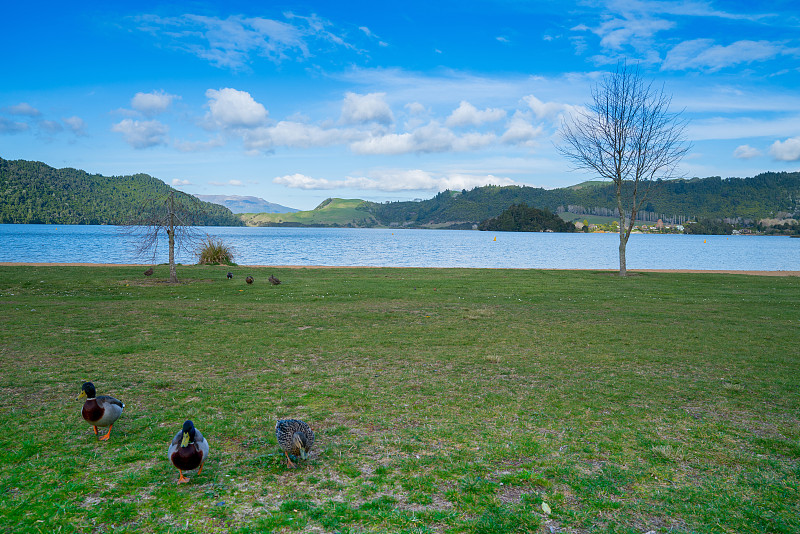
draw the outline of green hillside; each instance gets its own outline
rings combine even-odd
[[[69,168],[56,169],[43,163],[20,160],[12,161],[0,158],[0,223],[51,224],[123,224],[140,211],[143,206],[174,191],[178,201],[194,201],[194,197],[173,189],[162,181],[146,174],[108,177],[97,174],[91,175],[81,170]],[[198,225],[221,226],[243,226],[241,220],[225,207],[215,204],[198,201],[199,210],[193,223]]]
[[[247,226],[336,226],[359,227],[372,227],[379,224],[369,210],[373,204],[359,199],[351,199],[329,198],[323,202],[313,210],[290,213],[274,213],[240,214],[241,218]]]
[[[576,215],[568,218],[582,220],[587,215],[614,216],[616,201],[613,183],[586,182],[577,186],[550,190],[522,186],[486,186],[459,192],[445,191],[428,200],[420,202],[398,202],[371,205],[376,219],[383,225],[396,225],[408,227],[427,227],[435,225],[448,225],[458,227],[496,217],[511,205],[523,203],[539,209],[547,209],[555,213],[569,212]],[[664,220],[674,222],[708,219],[734,219],[755,221],[768,218],[800,215],[800,173],[764,173],[752,178],[697,178],[656,182],[652,193],[639,218],[645,221]]]

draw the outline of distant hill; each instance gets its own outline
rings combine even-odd
[[[590,181],[568,187],[549,190],[524,186],[485,186],[466,191],[443,191],[429,200],[379,203],[356,199],[329,199],[313,210],[284,214],[249,214],[241,215],[246,224],[253,226],[324,226],[434,228],[473,228],[483,221],[498,216],[514,204],[521,204],[558,214],[566,221],[615,217],[615,186],[609,182]],[[764,173],[752,178],[699,178],[658,182],[649,200],[638,216],[643,221],[681,222],[709,219],[750,221],[800,215],[800,173]]]
[[[581,215],[614,216],[616,203],[614,185],[606,182],[585,182],[577,186],[548,190],[523,186],[485,186],[466,191],[445,191],[428,200],[420,202],[397,202],[370,205],[370,211],[381,225],[411,227],[461,227],[497,216],[513,204],[525,203],[529,206],[561,214],[567,212],[576,215],[568,220],[581,220]],[[800,215],[800,173],[768,172],[749,178],[726,178],[715,177],[665,181],[654,183],[654,191],[640,214],[640,220],[680,222],[704,219],[730,219],[755,221],[766,218]]]
[[[278,213],[240,214],[241,219],[249,226],[335,226],[358,227],[372,227],[380,225],[369,211],[373,203],[357,199],[328,198],[313,210],[307,211],[299,211],[291,213]]]
[[[106,177],[98,174],[90,175],[84,171],[70,168],[56,169],[40,162],[20,160],[11,161],[0,158],[0,223],[55,224],[123,224],[142,209],[147,202],[163,197],[174,191],[177,199],[189,199],[189,195],[173,189],[162,181],[145,174]],[[201,211],[195,222],[200,225],[217,226],[243,226],[241,220],[225,207],[213,203],[199,202]]]
[[[298,212],[300,210],[269,202],[261,198],[253,196],[225,195],[194,195],[200,200],[217,204],[224,206],[231,210],[234,214],[247,213],[287,213]]]

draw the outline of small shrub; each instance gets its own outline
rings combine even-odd
[[[204,239],[201,243],[197,253],[198,257],[198,263],[202,265],[212,265],[216,264],[235,265],[233,262],[233,249],[223,243],[221,239],[215,238],[209,235]]]

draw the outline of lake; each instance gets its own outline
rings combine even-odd
[[[236,263],[243,265],[442,267],[496,268],[618,269],[618,234],[513,233],[447,230],[299,228],[197,227],[198,236],[212,235],[234,249]],[[768,271],[800,270],[800,240],[786,237],[633,234],[628,242],[627,267],[633,269],[762,270]],[[22,225],[0,224],[0,262],[95,263],[150,263],[152,257],[136,256],[131,238],[117,226],[56,225]],[[180,251],[176,261],[186,264],[197,263],[193,251]],[[167,243],[160,244],[156,263],[167,263]]]

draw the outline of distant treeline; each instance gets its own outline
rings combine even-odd
[[[767,172],[751,178],[699,178],[654,182],[652,191],[647,203],[642,208],[642,220],[681,223],[691,220],[720,220],[750,222],[765,218],[800,215],[800,172]],[[617,216],[614,184],[599,182],[591,182],[578,186],[550,190],[521,186],[485,186],[469,190],[441,192],[431,199],[417,202],[395,202],[383,204],[371,204],[370,211],[382,225],[421,226],[433,224],[479,222],[497,216],[512,205],[524,203],[529,206],[557,213],[568,211],[572,213]]]
[[[242,221],[226,208],[220,205],[199,201],[182,192],[174,190],[162,181],[146,174],[107,177],[70,168],[56,169],[43,163],[21,160],[11,161],[0,158],[0,223],[49,224],[124,224],[133,218],[143,207],[157,199],[164,198],[173,190],[178,201],[197,203],[196,216],[192,224],[214,226],[243,226]]]

